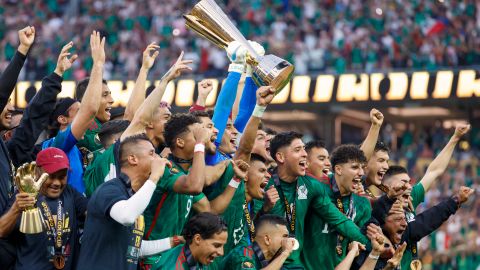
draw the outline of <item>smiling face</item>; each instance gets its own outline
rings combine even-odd
[[[292,177],[303,176],[305,175],[307,167],[307,154],[305,150],[305,146],[302,140],[296,137],[290,144],[279,149],[276,154],[276,160],[279,168],[283,167],[288,175]]]
[[[219,149],[221,151],[224,153],[228,154],[232,154],[236,152],[237,148],[236,142],[238,134],[238,132],[236,128],[235,128],[231,119],[229,119],[226,126]]]
[[[212,120],[208,117],[199,117],[200,120],[202,125],[206,128],[210,130],[211,130],[212,135],[209,142],[205,145],[205,149],[208,154],[215,154],[216,150],[215,140],[217,139],[218,131],[219,130],[215,128]]]
[[[321,178],[325,175],[329,175],[328,174],[331,170],[331,165],[329,157],[329,153],[327,149],[324,148],[314,147],[309,150],[307,159],[308,163],[308,168],[310,172],[314,175],[319,178]]]
[[[109,121],[111,116],[110,111],[114,102],[114,101],[111,95],[111,91],[110,90],[106,84],[102,84],[102,95],[99,110],[97,111],[96,118],[102,123]]]
[[[214,260],[216,258],[224,255],[224,245],[226,244],[228,235],[226,231],[221,231],[223,232],[213,234],[212,238],[204,239],[198,234],[195,235],[193,241],[192,245],[196,245],[201,248],[195,249],[198,253],[193,254],[193,250],[191,247],[192,254],[196,261],[204,265],[210,265]]]
[[[68,171],[67,169],[63,169],[49,175],[47,179],[43,184],[40,192],[46,196],[46,197],[54,199],[60,197],[67,184],[67,175]],[[37,173],[37,177],[41,175],[44,171],[39,167],[37,167],[38,169]]]
[[[386,171],[388,170],[389,166],[388,164],[389,158],[388,152],[381,150],[376,152],[375,152],[368,162],[366,172],[367,170],[367,181],[374,185],[380,185],[382,182],[383,177]]]
[[[13,105],[11,104],[10,99],[0,115],[0,126],[1,130],[6,130],[10,128],[11,126],[12,116],[12,112],[14,109]]]
[[[248,170],[247,176],[245,180],[246,182],[246,190],[249,196],[254,199],[263,199],[265,192],[264,188],[266,187],[271,176],[268,172],[267,167],[261,160],[255,160],[250,162],[250,166]]]
[[[391,214],[386,217],[384,227],[383,225],[383,230],[386,234],[386,235],[394,245],[400,244],[402,237],[403,234],[407,227],[407,223],[406,219],[405,214],[397,213],[395,214]]]
[[[347,163],[339,164],[335,166],[335,180],[336,180],[341,192],[344,191],[342,195],[346,195],[350,194],[356,190],[359,187],[357,186],[362,184],[362,178],[364,174],[363,164],[357,161],[350,161],[350,159]]]

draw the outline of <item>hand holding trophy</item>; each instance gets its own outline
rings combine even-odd
[[[247,50],[246,63],[252,67],[253,71],[252,77],[258,86],[270,86],[274,87],[277,93],[283,89],[289,82],[294,72],[294,66],[286,60],[273,55],[267,55],[263,56],[257,52],[250,42],[248,42],[238,29],[234,25],[223,11],[219,7],[214,0],[202,0],[196,4],[190,13],[185,15],[186,25],[198,34],[202,36],[221,48],[226,49],[231,42],[236,41],[243,45]]]
[[[37,167],[35,161],[30,163],[26,163],[17,169],[15,177],[15,182],[20,192],[24,193],[28,193],[36,199],[44,181],[48,178],[48,174],[44,173],[38,178],[35,177],[36,167]],[[27,234],[34,234],[39,233],[43,231],[43,219],[42,215],[40,211],[37,207],[31,207],[23,210],[21,218],[20,227],[20,232]]]

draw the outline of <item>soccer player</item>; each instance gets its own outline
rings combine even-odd
[[[223,269],[235,270],[248,269],[259,269],[280,270],[286,260],[290,255],[293,250],[296,240],[289,237],[288,225],[286,219],[279,216],[266,214],[255,221],[255,226],[256,230],[254,236],[254,241],[247,247],[240,246],[231,251],[224,259],[223,264]]]
[[[105,61],[105,38],[101,39],[99,32],[93,31],[90,40],[93,61],[93,65],[90,79],[81,104],[76,100],[69,98],[60,99],[56,105],[53,114],[53,122],[58,126],[60,131],[52,138],[46,141],[42,144],[42,148],[55,147],[62,149],[69,157],[71,169],[69,171],[68,182],[72,185],[81,193],[85,193],[85,185],[83,181],[83,168],[82,154],[78,148],[82,146],[87,147],[88,145],[92,146],[91,152],[101,147],[93,147],[94,143],[94,138],[100,127],[92,129],[91,127],[97,123],[109,121],[109,110],[113,101],[111,97],[110,91],[106,85],[102,86],[102,80],[103,68]],[[95,121],[91,122],[94,117]]]
[[[185,239],[186,243],[168,251],[163,255],[160,261],[153,266],[152,270],[169,270],[173,269],[178,270],[202,269],[206,270],[209,269],[209,265],[218,257],[224,254],[223,246],[225,245],[228,236],[226,223],[217,215],[206,212],[197,214],[188,221],[184,227],[182,235]]]
[[[265,213],[269,213],[287,217],[289,232],[299,241],[300,245],[299,249],[293,252],[287,260],[285,264],[285,268],[303,268],[304,266],[300,259],[300,255],[304,241],[304,237],[309,237],[304,234],[306,215],[309,210],[316,212],[327,224],[350,240],[354,240],[364,243],[368,240],[362,235],[358,227],[342,213],[340,212],[330,200],[329,193],[329,187],[306,175],[307,154],[304,148],[304,144],[301,139],[302,135],[295,132],[291,131],[277,134],[272,140],[271,145],[271,155],[275,160],[278,165],[277,171],[272,177],[269,182],[269,186],[274,185],[280,196],[280,198],[271,210],[263,209],[262,205],[255,206],[256,210]]]
[[[313,178],[321,180],[322,182],[330,184],[330,177],[332,173],[332,165],[331,165],[329,153],[323,141],[316,140],[309,142],[305,145],[305,149],[307,153],[307,162],[308,164],[307,175]]]
[[[28,163],[17,170],[17,177],[29,174],[37,179],[46,178],[42,185],[37,201],[30,194],[21,192],[16,194],[15,199],[12,203],[10,209],[0,219],[0,237],[5,237],[13,232],[17,234],[16,243],[17,255],[15,269],[74,269],[74,261],[78,255],[79,227],[85,220],[87,205],[87,199],[72,187],[67,184],[67,172],[69,168],[69,159],[62,150],[53,147],[44,149],[38,153],[36,161],[37,167],[35,172]],[[40,209],[45,224],[41,224],[46,230],[37,234],[25,234],[20,232],[20,219],[23,211],[35,205]]]
[[[137,269],[138,257],[154,255],[171,247],[162,240],[152,241],[142,241],[145,228],[145,222],[142,214],[146,208],[162,175],[167,171],[165,167],[169,165],[168,161],[157,155],[152,144],[145,135],[137,135],[125,139],[120,146],[120,157],[121,173],[115,178],[101,185],[92,196],[89,202],[88,211],[79,259],[76,269]]]
[[[363,152],[358,146],[352,145],[341,145],[332,152],[331,158],[332,168],[334,173],[330,183],[331,189],[328,194],[331,198],[332,202],[347,218],[351,220],[361,229],[370,218],[371,208],[368,199],[354,193],[357,186],[362,185],[362,178],[364,174],[363,168],[366,162],[366,159]],[[302,259],[307,269],[332,269],[342,261],[346,257],[349,242],[345,236],[333,229],[324,221],[319,213],[313,211],[307,216],[305,224],[305,238],[302,256]]]

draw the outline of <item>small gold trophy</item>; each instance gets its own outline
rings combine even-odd
[[[35,176],[36,169],[36,165],[35,161],[30,163],[26,163],[17,169],[15,177],[15,182],[20,192],[24,192],[29,194],[35,197],[36,199],[43,183],[48,177],[47,173],[42,174],[37,180]],[[33,206],[33,207],[24,210],[21,217],[20,228],[19,227],[20,232],[27,234],[34,234],[42,232],[44,223],[43,217],[38,207]]]
[[[282,90],[284,86],[288,84],[294,72],[294,66],[287,61],[274,55],[268,55],[262,56],[258,55],[246,39],[230,20],[226,14],[219,7],[214,0],[203,0],[196,4],[190,13],[185,15],[186,25],[198,34],[207,39],[216,45],[221,48],[227,48],[229,43],[233,41],[239,41],[248,51],[246,62],[252,66],[253,72],[252,78],[258,86],[264,86],[268,85],[274,87],[277,93]]]

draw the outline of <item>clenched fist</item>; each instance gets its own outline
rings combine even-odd
[[[24,55],[25,55],[29,52],[28,51],[33,43],[35,38],[35,28],[32,26],[28,26],[18,31],[18,35],[20,43],[18,49],[18,51]]]

